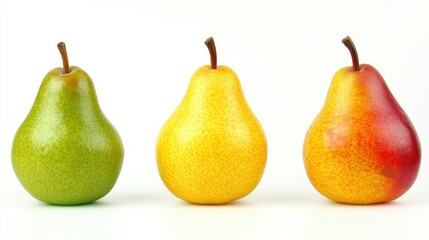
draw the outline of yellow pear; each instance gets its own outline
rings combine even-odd
[[[212,37],[205,42],[209,50],[211,58],[211,64],[200,67],[193,75],[183,100],[161,130],[157,141],[156,152],[157,163],[160,175],[165,185],[175,196],[189,202],[200,204],[224,204],[242,198],[254,190],[261,178],[266,164],[267,154],[267,144],[265,135],[260,124],[245,100],[238,77],[231,69],[225,66],[217,66],[216,48]]]

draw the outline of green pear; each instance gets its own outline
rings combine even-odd
[[[63,68],[54,68],[45,76],[31,110],[15,135],[12,148],[12,162],[15,173],[22,185],[33,197],[48,204],[61,205],[77,205],[90,203],[105,196],[113,187],[120,173],[124,154],[123,146],[119,134],[104,115],[100,108],[93,83],[88,74],[78,67],[69,67],[65,44],[61,42],[58,45],[63,61]]]

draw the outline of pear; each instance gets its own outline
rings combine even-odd
[[[124,152],[120,137],[115,129],[102,112],[99,105],[93,83],[88,74],[78,67],[73,66],[69,67],[66,46],[61,41],[58,45],[63,61],[63,68],[54,68],[44,78],[34,103],[28,115],[18,130],[14,138],[12,150],[12,162],[15,173],[22,185],[33,197],[48,204],[61,205],[76,205],[94,202],[107,194],[113,187],[120,173]]]
[[[177,197],[189,202],[199,204],[224,204],[242,198],[254,190],[261,178],[266,164],[267,154],[267,144],[265,135],[261,126],[246,101],[237,75],[228,66],[217,66],[217,59],[216,50],[213,38],[208,38],[205,43],[209,50],[211,58],[211,65],[205,65],[196,70],[192,77],[186,93],[180,104],[161,129],[156,146],[156,156],[159,173],[166,187]]]
[[[420,166],[421,152],[418,136],[409,118],[395,99],[383,78],[375,68],[367,64],[359,64],[358,54],[350,37],[345,37],[343,42],[349,50],[352,56],[353,66],[340,69],[334,76],[322,109],[309,128],[305,138],[303,152],[304,162],[307,174],[312,184],[320,193],[333,201],[352,204],[372,204],[392,201],[405,193],[415,181]]]

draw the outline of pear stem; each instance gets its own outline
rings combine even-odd
[[[58,48],[60,52],[62,58],[64,73],[65,74],[69,73],[70,71],[69,65],[67,52],[66,47],[64,42],[59,42],[57,45]]]
[[[210,37],[205,41],[205,45],[206,45],[208,49],[210,54],[211,64],[211,69],[217,69],[217,56],[215,44],[214,39],[211,37]]]
[[[349,36],[346,36],[342,41],[342,42],[349,50],[352,58],[353,66],[353,70],[356,71],[360,71],[359,60],[357,51],[355,46],[352,40]]]

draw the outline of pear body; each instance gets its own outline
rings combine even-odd
[[[17,177],[26,190],[35,198],[46,203],[58,205],[76,205],[90,203],[106,195],[113,187],[120,173],[124,152],[120,136],[101,111],[92,81],[84,71],[76,67],[71,67],[71,73],[63,74],[62,68],[53,69],[46,75],[30,112],[18,130],[13,141],[12,154],[12,164]]]
[[[267,144],[265,135],[261,126],[245,100],[238,77],[231,69],[225,66],[220,66],[216,69],[212,69],[208,66],[202,66],[193,75],[184,98],[176,110],[161,129],[158,139],[156,149],[157,162],[160,175],[167,188],[176,196],[186,201],[199,204],[224,204],[246,196],[257,186],[263,174],[267,157]]]
[[[340,69],[333,78],[324,106],[309,128],[305,139],[303,152],[306,171],[311,183],[321,194],[334,201],[353,204],[371,204],[391,201],[403,195],[413,184],[417,176],[420,164],[421,153],[419,140],[416,132],[411,122],[390,91],[384,80],[377,70],[370,65],[362,64],[359,71],[353,71],[351,67]]]

